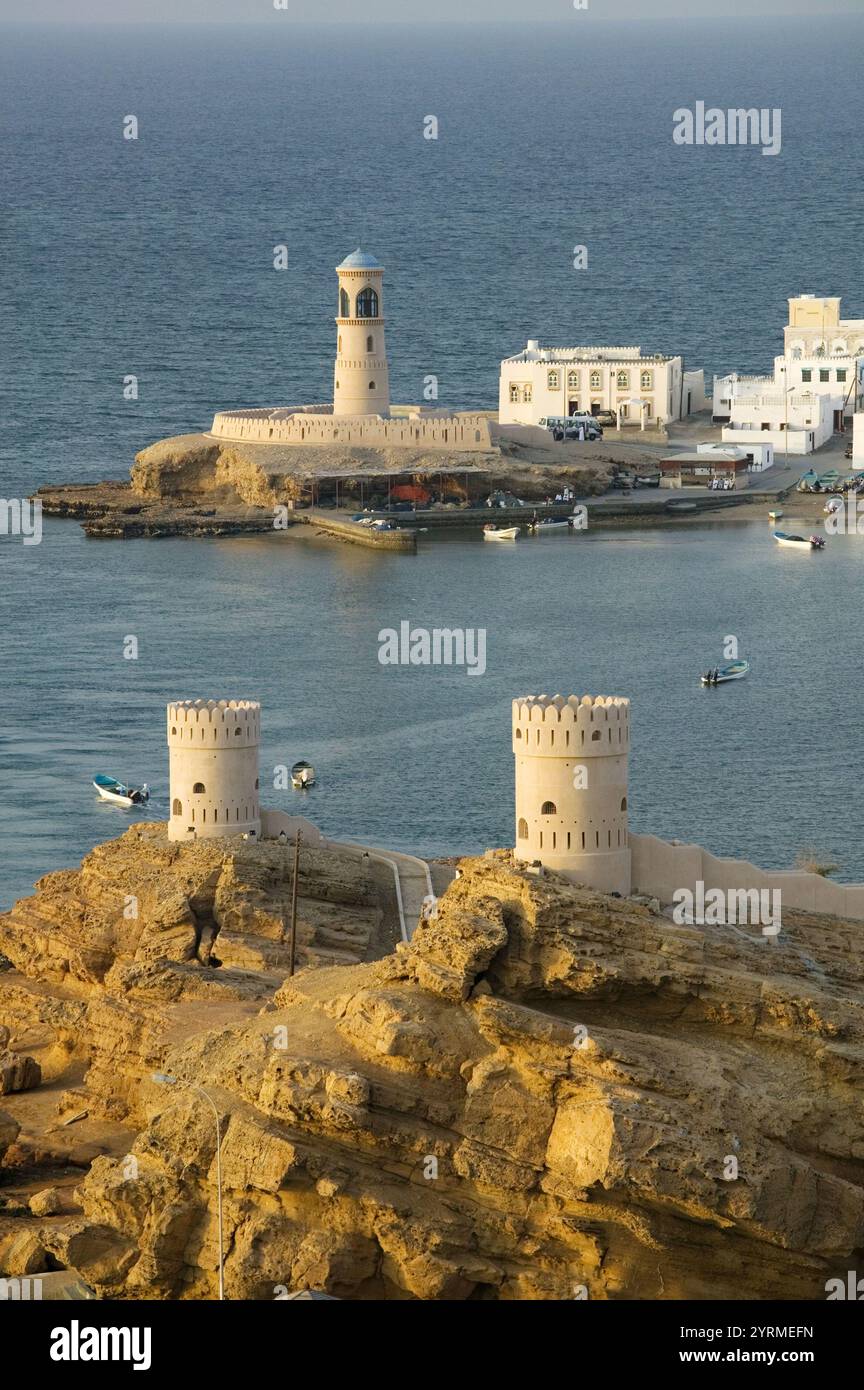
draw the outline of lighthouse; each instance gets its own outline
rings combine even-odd
[[[375,258],[358,249],[336,268],[338,279],[337,352],[335,363],[333,417],[374,415],[388,417],[390,412],[389,376],[386,352],[382,286],[384,269]]]

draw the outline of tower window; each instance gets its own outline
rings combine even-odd
[[[341,333],[338,337],[338,351],[341,355],[342,349],[342,338]]]
[[[626,796],[621,799],[620,810],[623,811],[627,811],[627,800]]]
[[[370,334],[367,338],[366,349],[368,353],[374,353],[374,336]]]
[[[592,732],[592,741],[599,741],[602,736],[602,731],[599,729],[597,729]]]
[[[376,385],[375,381],[370,381],[369,384],[369,389],[370,391],[376,389]]]
[[[344,288],[340,288],[340,317],[346,318],[350,317],[350,300],[347,292]]]
[[[547,801],[542,804],[541,811],[541,815],[552,815],[557,814],[557,806],[551,801]]]
[[[356,302],[356,318],[377,318],[379,306],[378,296],[374,289],[367,287],[358,294]]]
[[[193,793],[198,794],[204,794],[206,789],[204,784],[200,782],[196,782],[193,787]]]
[[[516,739],[521,739],[522,737],[522,731],[519,727],[518,729],[517,727],[515,737],[516,735]]]
[[[528,838],[528,829],[527,820],[524,818],[520,818],[518,824],[518,837],[520,840]]]
[[[180,799],[174,798],[172,806],[172,814],[178,816],[182,816],[182,803]]]
[[[242,728],[238,725],[233,732],[235,737],[241,736],[242,732]]]

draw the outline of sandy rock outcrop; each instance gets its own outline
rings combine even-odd
[[[93,1101],[138,1130],[126,1153],[97,1156],[77,1188],[78,1212],[38,1228],[38,1245],[54,1260],[84,1268],[104,1294],[155,1297],[213,1297],[218,1273],[216,1124],[210,1107],[182,1082],[205,1085],[219,1116],[228,1295],[271,1299],[281,1290],[308,1286],[341,1298],[434,1299],[805,1298],[822,1297],[826,1280],[853,1267],[864,1246],[864,951],[857,924],[789,912],[779,940],[728,928],[678,926],[645,903],[604,897],[551,875],[534,878],[501,853],[469,861],[408,944],[373,962],[312,968],[254,994],[255,972],[204,969],[194,963],[118,958],[92,989],[85,1018],[92,1033],[86,1088]],[[248,871],[230,901],[244,904],[240,936],[262,908]],[[166,1088],[151,1081],[152,1070],[169,1070],[182,1084]],[[26,1263],[36,1256],[22,1245],[13,1260]]]
[[[164,824],[139,823],[118,839],[99,846],[83,859],[80,869],[49,873],[37,883],[35,896],[20,900],[9,914],[0,915],[0,948],[22,975],[85,987],[104,982],[109,972],[121,962],[154,963],[162,960],[207,965],[214,952],[222,964],[260,971],[287,972],[288,951],[284,938],[290,911],[293,848],[277,842],[222,840],[170,843]],[[329,848],[303,846],[300,862],[298,937],[300,963],[363,960],[381,918],[375,886],[355,856]]]

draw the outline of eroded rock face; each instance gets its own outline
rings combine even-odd
[[[47,874],[36,884],[36,896],[20,900],[9,914],[0,915],[0,948],[21,973],[60,984],[99,985],[122,964],[170,962],[209,964],[214,953],[223,965],[249,970],[287,973],[288,950],[284,940],[290,917],[293,847],[281,843],[222,840],[170,843],[164,825],[139,823],[120,838],[96,847],[82,862],[80,869]],[[355,858],[331,849],[304,846],[301,853],[298,922],[298,963],[362,961],[381,916],[374,885]]]
[[[469,861],[410,944],[373,963],[313,968],[254,997],[255,973],[204,971],[192,963],[116,958],[87,1002],[90,1103],[132,1120],[138,1133],[127,1154],[98,1156],[78,1187],[79,1213],[38,1231],[39,1245],[60,1262],[72,1251],[103,1291],[162,1297],[214,1297],[218,1272],[216,1125],[212,1110],[191,1090],[152,1083],[156,1068],[206,1087],[219,1115],[228,1293],[233,1298],[273,1298],[282,1288],[311,1287],[343,1298],[498,1299],[601,1298],[823,1298],[826,1280],[847,1270],[864,1244],[864,952],[856,924],[787,912],[779,941],[721,927],[679,927],[646,905],[577,889],[551,874],[537,880],[502,854]],[[260,910],[246,874],[241,900]],[[36,1258],[21,1246],[16,1264]]]
[[[41,1068],[34,1058],[7,1050],[0,1053],[0,1095],[6,1095],[36,1088],[41,1082]]]

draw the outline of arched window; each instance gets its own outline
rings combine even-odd
[[[616,379],[617,387],[620,389],[629,389],[629,373],[625,371],[618,371]]]
[[[374,335],[367,335],[366,349],[367,353],[374,353]]]
[[[550,370],[547,374],[547,390],[558,390],[560,386],[560,378],[558,370]]]
[[[518,825],[518,837],[520,840],[528,838],[528,829],[527,820],[524,818],[520,818]]]
[[[602,376],[601,372],[596,370],[591,372],[590,377],[590,388],[593,390],[600,390],[602,383]]]
[[[177,731],[176,727],[172,727],[171,734],[172,732],[172,736],[176,736],[177,732]]]
[[[377,318],[379,306],[378,296],[374,289],[367,287],[358,294],[356,301],[356,318]]]
[[[626,796],[621,800],[620,809],[622,811],[627,811],[627,800]]]
[[[557,806],[551,801],[545,801],[541,808],[541,815],[553,815],[557,814]]]
[[[516,739],[521,739],[522,737],[522,730],[519,728],[516,729],[516,733],[515,735]]]
[[[592,732],[592,741],[599,741],[602,736],[602,731],[599,729],[597,729]]]
[[[206,789],[204,784],[200,782],[196,782],[193,787],[193,793],[198,794],[204,794]]]
[[[258,790],[259,788],[259,780],[260,779],[256,778],[255,783],[255,789]]]
[[[174,798],[172,806],[172,814],[178,816],[182,816],[182,803],[180,799]]]
[[[341,355],[342,349],[342,337],[341,333],[338,337],[338,351]]]
[[[375,381],[370,381],[369,384],[369,390],[371,391],[376,389],[376,385]]]
[[[236,737],[241,736],[242,732],[242,728],[239,724],[234,731],[234,736]]]
[[[642,371],[640,379],[641,388],[645,390],[650,390],[653,386],[653,374],[649,371]]]
[[[340,317],[345,318],[350,318],[350,300],[347,292],[344,288],[340,288]]]
[[[568,388],[572,390],[579,388],[579,373],[576,371],[569,371],[568,373],[567,380]]]

